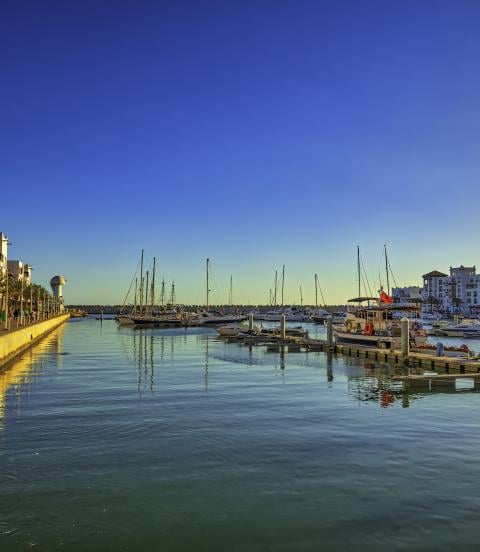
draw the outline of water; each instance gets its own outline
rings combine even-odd
[[[379,379],[389,368],[314,353],[267,354],[263,347],[249,348],[217,341],[214,330],[146,330],[118,329],[113,321],[80,320],[67,323],[0,376],[0,551],[37,549],[87,551],[115,550],[216,551],[292,551],[477,550],[480,533],[477,514],[480,508],[480,454],[479,395],[474,389],[405,395],[400,388],[386,391]]]

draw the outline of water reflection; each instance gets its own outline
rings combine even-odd
[[[246,371],[253,366],[274,370],[283,384],[287,377],[295,378],[299,369],[309,373],[318,372],[324,375],[317,379],[319,385],[327,384],[328,388],[341,390],[346,384],[347,392],[351,399],[363,403],[375,403],[380,409],[386,409],[394,406],[409,407],[422,398],[434,395],[461,395],[480,392],[478,388],[467,389],[454,386],[429,389],[405,389],[401,383],[390,380],[393,375],[401,375],[405,373],[404,367],[357,358],[339,356],[331,353],[309,352],[292,352],[285,346],[269,347],[253,344],[224,343],[211,329],[195,330],[168,330],[142,329],[126,333],[133,349],[133,362],[136,371],[137,389],[140,397],[147,391],[154,393],[157,379],[163,372],[167,388],[171,374],[178,374],[177,367],[183,369],[185,363],[196,366],[196,373],[201,372],[201,385],[204,392],[208,393],[211,388],[212,378],[212,364],[221,363],[223,368],[234,365],[244,367]],[[169,375],[160,368],[176,368]],[[411,373],[423,373],[421,369],[410,368]],[[132,359],[132,353],[128,351],[128,346],[123,342],[127,350],[126,356]],[[217,373],[221,378],[221,369]]]
[[[424,369],[409,369],[399,366],[395,366],[383,363],[372,363],[353,358],[347,357],[344,360],[346,365],[363,368],[364,374],[350,375],[348,379],[348,386],[349,392],[354,399],[363,402],[375,402],[382,408],[388,408],[395,405],[399,405],[403,408],[408,408],[416,401],[429,397],[443,395],[462,395],[480,392],[480,388],[474,386],[470,388],[462,387],[460,383],[458,388],[452,380],[451,385],[428,388],[408,388],[401,383],[390,379],[393,375],[407,375],[407,373],[423,373]]]
[[[154,335],[145,333],[141,330],[132,334],[133,352],[134,363],[137,369],[138,378],[137,381],[137,387],[140,397],[143,393],[147,388],[153,394],[154,390],[155,376],[155,358]],[[161,358],[163,361],[164,351],[164,338],[162,335],[161,340]]]
[[[209,336],[207,333],[205,340],[205,350],[204,371],[204,387],[206,392],[208,392],[208,371],[209,351]]]
[[[62,353],[63,343],[64,326],[61,326],[52,332],[37,344],[27,351],[17,360],[0,371],[0,431],[5,430],[5,423],[7,408],[7,403],[10,397],[15,397],[15,411],[19,414],[21,405],[22,396],[26,393],[28,394],[31,385],[38,373],[47,366],[47,362],[45,353],[58,355],[57,363],[57,368],[61,368],[63,361]],[[14,394],[10,393],[14,390]]]
[[[327,380],[329,383],[333,382],[334,377],[333,374],[333,354],[329,352],[327,353],[326,354],[327,376]]]

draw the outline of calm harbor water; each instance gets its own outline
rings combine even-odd
[[[387,391],[380,380],[388,368],[350,359],[330,358],[321,353],[268,354],[262,346],[250,348],[219,342],[213,329],[151,330],[119,329],[114,321],[72,320],[0,375],[0,551],[36,549],[40,550],[291,551],[478,550],[480,497],[480,395],[466,383],[453,392],[405,394],[400,388]]]

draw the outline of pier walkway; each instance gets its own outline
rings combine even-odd
[[[13,329],[0,331],[0,369],[8,364],[24,351],[36,343],[46,335],[66,321],[70,317],[70,313],[63,313],[55,316]]]

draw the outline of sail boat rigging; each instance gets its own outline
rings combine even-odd
[[[319,324],[324,324],[327,318],[330,314],[326,308],[325,302],[322,290],[318,282],[318,276],[316,272],[314,276],[315,294],[315,311],[312,315],[312,319],[314,323]],[[324,308],[320,309],[318,305],[318,294],[319,288]]]

